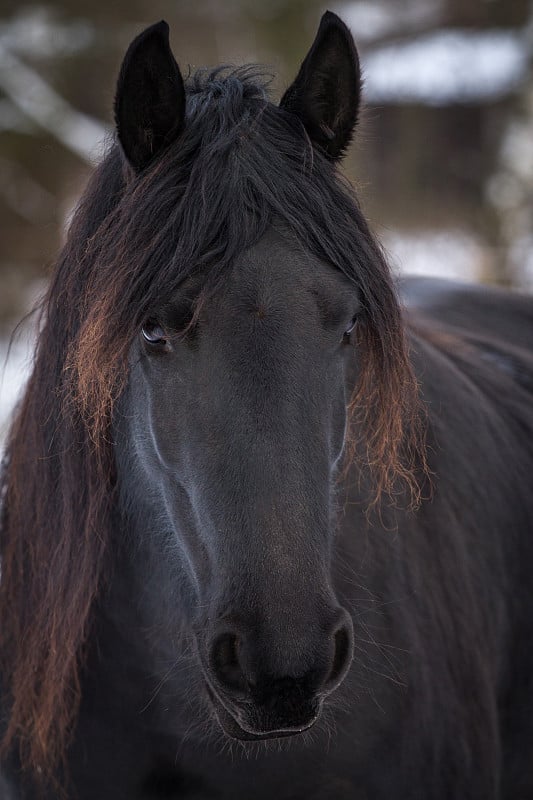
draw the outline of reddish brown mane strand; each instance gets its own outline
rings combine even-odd
[[[102,439],[96,454],[76,405],[72,404],[73,374],[65,368],[65,354],[79,327],[79,287],[83,271],[86,242],[113,204],[117,183],[115,156],[95,173],[73,222],[68,242],[60,259],[43,308],[46,320],[40,335],[33,373],[11,430],[7,448],[7,461],[2,477],[4,507],[1,521],[2,577],[0,584],[0,663],[4,708],[10,709],[1,749],[4,756],[16,746],[22,767],[45,781],[53,781],[55,769],[65,755],[80,701],[79,669],[91,624],[91,610],[102,583],[109,526],[109,510],[113,502],[113,455],[107,439]],[[101,183],[106,184],[106,194],[102,194]]]
[[[358,328],[356,345],[359,362],[358,382],[349,404],[350,422],[344,476],[355,460],[370,481],[371,491],[370,507],[376,507],[385,495],[394,503],[399,496],[403,497],[401,504],[415,510],[421,502],[421,485],[429,475],[425,454],[425,427],[423,410],[420,403],[418,382],[409,359],[408,345],[398,309],[396,309],[396,322],[390,326],[386,336],[377,335],[373,326],[363,324]]]
[[[41,408],[37,407],[36,396],[45,383],[37,369],[11,434],[11,441],[18,445],[11,448],[5,501],[7,510],[4,531],[16,530],[25,532],[18,537],[5,537],[3,542],[0,605],[3,621],[11,611],[10,624],[3,624],[0,634],[1,669],[4,676],[10,676],[9,691],[11,715],[2,746],[4,753],[18,740],[22,765],[47,777],[64,753],[80,701],[79,668],[81,653],[90,627],[90,612],[99,588],[104,558],[108,506],[110,502],[109,479],[103,482],[104,456],[97,463],[57,433],[57,450],[45,454],[39,424],[46,425]],[[79,492],[77,481],[83,482],[83,489]],[[69,420],[68,425],[74,428],[75,420]],[[30,469],[33,473],[33,482],[28,476]]]

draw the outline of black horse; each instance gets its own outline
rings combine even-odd
[[[134,40],[122,66],[116,96],[117,140],[83,196],[49,289],[32,377],[12,427],[2,481],[0,651],[3,798],[250,800],[515,800],[533,797],[533,356],[533,302],[524,296],[417,280],[400,286],[409,309],[403,312],[385,260],[352,193],[335,169],[356,124],[360,93],[359,60],[349,32],[335,15],[327,13],[296,79],[277,106],[269,102],[261,72],[255,68],[199,72],[184,82],[169,48],[167,26],[160,22]]]

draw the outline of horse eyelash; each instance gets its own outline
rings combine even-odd
[[[354,316],[351,321],[350,325],[346,331],[344,331],[342,339],[343,344],[348,344],[351,340],[351,336],[357,324],[357,315]]]

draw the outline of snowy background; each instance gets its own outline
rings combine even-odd
[[[360,50],[365,78],[366,108],[356,142],[346,160],[345,171],[358,185],[364,206],[397,271],[500,283],[528,291],[533,288],[533,4],[526,0],[362,0],[329,5],[349,24]],[[100,158],[110,134],[113,85],[122,55],[130,39],[144,26],[164,17],[170,22],[173,47],[181,66],[256,60],[271,65],[278,76],[272,91],[278,96],[291,79],[312,40],[324,3],[307,0],[199,0],[194,4],[179,0],[119,0],[111,5],[100,0],[64,0],[33,4],[4,0],[0,12],[0,444],[5,433],[8,417],[30,368],[33,338],[30,324],[20,326],[8,353],[10,336],[15,325],[43,291],[47,272],[64,235],[67,221],[92,165]]]

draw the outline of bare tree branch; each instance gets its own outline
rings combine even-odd
[[[109,129],[101,122],[72,108],[35,70],[27,66],[0,41],[0,87],[15,106],[34,122],[54,136],[58,141],[85,161],[92,164],[100,157],[103,145],[110,133]]]

